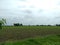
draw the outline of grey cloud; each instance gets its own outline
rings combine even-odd
[[[60,20],[60,16],[57,16],[53,19],[57,19]]]
[[[45,10],[41,9],[38,11],[40,13],[44,11]]]
[[[29,10],[25,10],[22,12],[30,14],[33,12]]]
[[[18,6],[18,8],[26,8],[26,6]]]
[[[31,5],[30,8],[35,8],[35,6]]]

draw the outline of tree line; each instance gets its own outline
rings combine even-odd
[[[0,29],[2,29],[2,25],[3,27],[5,23],[6,25],[6,19],[3,19],[3,17],[0,21]],[[13,26],[25,26],[21,23],[14,23]],[[30,26],[53,26],[51,25],[27,25]],[[60,24],[56,24],[55,26],[60,26]]]

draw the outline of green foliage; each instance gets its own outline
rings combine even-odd
[[[6,19],[3,19],[3,17],[0,21],[0,29],[2,29],[2,24],[3,26],[6,22]]]
[[[3,17],[0,21],[1,24],[5,24],[6,23],[6,19],[3,19]]]

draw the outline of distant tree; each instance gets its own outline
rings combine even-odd
[[[6,23],[6,19],[3,19],[3,17],[0,21],[0,29],[2,29],[2,26]]]
[[[60,26],[60,24],[56,24],[56,26]]]
[[[41,25],[39,26],[43,26],[45,25]]]
[[[14,26],[19,26],[19,23],[14,23]]]
[[[14,22],[14,26],[23,26],[23,24],[15,23]]]
[[[23,24],[18,25],[21,26],[23,26]]]
[[[50,26],[52,25],[48,25],[46,26]]]
[[[41,25],[37,25],[35,26],[39,26]]]

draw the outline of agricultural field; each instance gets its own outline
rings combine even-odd
[[[7,41],[0,43],[0,45],[60,45],[60,35],[54,35],[50,36],[40,37],[31,38],[22,40],[11,41]]]
[[[48,45],[60,45],[60,27],[58,26],[4,26],[3,29],[0,29],[0,43],[1,41],[0,45],[16,45],[14,44],[19,45],[45,45],[43,44]],[[55,39],[56,39],[56,40],[55,41]],[[40,43],[39,44],[39,42],[40,42]]]

